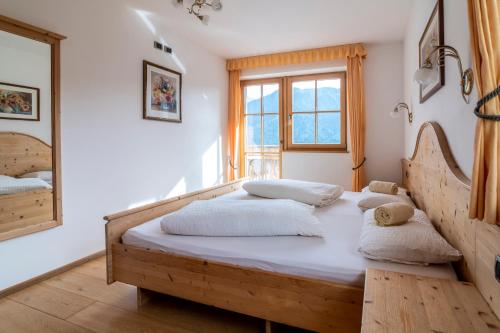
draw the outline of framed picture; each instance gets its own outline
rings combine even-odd
[[[0,82],[0,118],[3,119],[17,120],[40,121],[40,116],[39,108],[40,100],[40,89],[38,88],[24,86]]]
[[[182,74],[167,68],[151,63],[147,61],[143,61],[143,118],[148,119],[175,122],[181,122],[181,100]]]
[[[444,44],[443,4],[443,0],[438,0],[430,17],[419,43],[419,66],[421,67],[429,55],[436,46]],[[433,70],[436,72],[433,81],[424,85],[420,84],[420,103],[423,103],[442,87],[445,83],[445,70],[444,65],[442,66],[436,65],[436,61],[443,50],[440,50],[434,54],[431,60],[433,64]]]

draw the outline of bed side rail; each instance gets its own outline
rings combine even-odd
[[[247,179],[244,178],[213,187],[189,193],[179,196],[117,213],[103,217],[106,222],[105,229],[106,255],[107,263],[107,284],[114,283],[113,272],[111,244],[120,242],[123,234],[129,229],[148,221],[177,210],[195,200],[205,200],[214,198],[240,189],[242,185]]]

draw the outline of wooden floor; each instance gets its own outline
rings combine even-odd
[[[107,286],[105,281],[105,257],[87,263],[16,293],[0,299],[0,333],[37,332],[35,333],[54,332],[68,333],[75,332],[118,332],[123,333],[148,332],[193,332],[214,333],[265,332],[265,324],[262,320],[162,295],[155,295],[151,301],[138,309],[136,305],[136,288],[119,282]],[[292,328],[275,325],[272,332],[303,332]]]

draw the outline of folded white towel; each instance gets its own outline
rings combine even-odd
[[[220,199],[218,200],[205,200],[195,201],[177,211],[163,217],[160,223],[163,232],[170,234],[201,236],[281,236],[285,235],[292,236],[322,236],[322,231],[318,220],[313,214],[314,207],[290,200],[238,200]]]
[[[342,195],[344,190],[342,186],[328,184],[294,180],[288,179],[280,179],[276,180],[264,180],[252,181],[245,183],[242,187],[250,194],[263,197],[275,199],[289,199],[321,207],[330,205],[338,199]]]

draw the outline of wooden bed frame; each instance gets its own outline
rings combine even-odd
[[[436,122],[428,122],[421,125],[413,155],[410,160],[402,159],[403,179],[403,184],[407,188],[418,207],[426,212],[436,228],[452,245],[463,253],[463,260],[454,266],[460,279],[474,283],[492,309],[496,316],[500,318],[500,284],[495,278],[494,270],[495,264],[495,257],[500,254],[500,227],[469,219],[468,215],[471,186],[470,181],[459,168],[453,157],[444,132]]]
[[[108,283],[118,281],[138,286],[138,302],[142,303],[144,295],[143,289],[150,290],[249,315],[297,327],[319,331],[359,332],[361,324],[363,289],[325,281],[249,268],[244,268],[229,264],[205,260],[195,257],[177,255],[121,244],[121,235],[130,228],[183,207],[194,200],[209,199],[240,189],[244,179],[226,184],[105,217],[106,227],[107,271]]]
[[[106,225],[107,277],[109,284],[118,281],[138,286],[138,305],[145,301],[150,290],[257,317],[270,321],[321,332],[360,332],[364,289],[356,287],[320,280],[237,266],[189,256],[184,256],[126,245],[121,242],[121,236],[129,229],[150,220],[176,210],[195,200],[213,198],[239,189],[244,180],[240,180],[105,217]],[[465,254],[464,263],[458,267],[475,267],[477,274],[463,276],[477,283],[479,289],[492,307],[498,316],[499,284],[491,281],[492,265],[491,254],[500,252],[499,227],[469,221],[462,215],[466,214],[468,195],[465,183],[466,177],[457,178],[455,173],[458,169],[452,158],[442,131],[436,124],[427,123],[422,126],[413,158],[402,162],[405,182],[418,204],[428,212],[445,237]],[[483,240],[482,246],[474,246],[474,255],[468,252],[469,240],[478,238]],[[430,200],[424,194],[441,189],[441,199]],[[466,233],[470,229],[479,230],[472,236]],[[448,181],[442,182],[439,177],[445,177]],[[436,217],[435,211],[443,212]],[[463,273],[471,272],[470,268]],[[489,276],[480,277],[483,273]]]
[[[7,195],[0,195],[0,241],[12,238],[51,227],[54,223],[54,192],[51,188]],[[5,175],[15,177],[20,176],[29,172],[46,170],[52,170],[53,160],[53,156],[52,147],[37,138],[24,134],[12,132],[0,132],[0,175]]]

